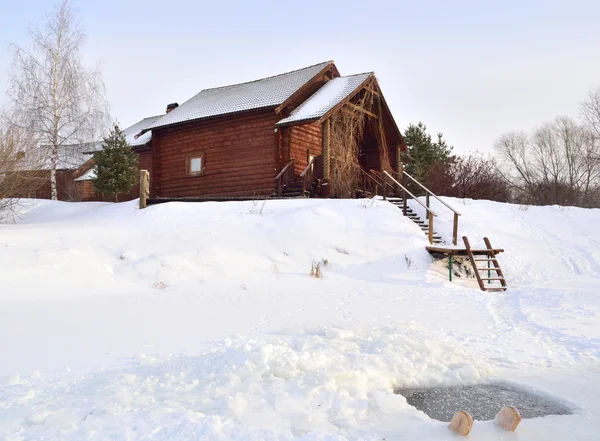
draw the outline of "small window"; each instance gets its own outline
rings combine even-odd
[[[204,152],[195,152],[187,155],[186,162],[186,174],[189,176],[199,176],[203,175],[204,167]]]

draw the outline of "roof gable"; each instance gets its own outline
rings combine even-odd
[[[368,78],[372,76],[372,72],[335,78],[330,80],[309,98],[292,112],[289,116],[279,121],[276,126],[281,126],[299,123],[299,122],[318,119],[325,115],[336,106],[355,92]]]
[[[183,104],[161,117],[145,130],[173,125],[205,118],[265,108],[276,107],[282,104],[305,84],[334,63],[330,61],[294,71],[250,82],[203,90]]]

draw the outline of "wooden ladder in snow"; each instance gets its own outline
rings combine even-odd
[[[486,246],[486,250],[476,250],[472,249],[466,236],[464,236],[463,241],[468,255],[474,270],[479,286],[482,291],[505,291],[508,287],[496,256],[498,251],[492,247],[488,238],[484,236],[484,241]],[[487,262],[487,267],[481,268],[478,266],[478,262]],[[483,271],[488,271],[487,277],[482,277],[480,273]],[[496,285],[492,286],[491,283],[494,281],[499,281],[501,286]],[[491,276],[491,271],[495,271],[496,277]],[[493,266],[490,265],[491,262]]]

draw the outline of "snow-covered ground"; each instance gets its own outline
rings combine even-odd
[[[600,413],[600,210],[552,207],[524,207],[480,201],[446,199],[462,213],[459,231],[480,246],[484,235],[507,252],[499,257],[511,289],[504,293],[485,293],[461,283],[451,283],[425,250],[426,236],[387,201],[317,200],[186,204],[170,203],[137,210],[135,202],[118,204],[29,201],[16,225],[0,225],[0,439],[15,440],[139,440],[357,440],[454,439],[446,424],[432,420],[392,391],[397,387],[507,381],[554,396],[571,406],[575,414],[523,420],[515,435],[498,431],[492,422],[476,422],[470,440],[597,439]],[[437,205],[436,229],[447,240],[451,234],[451,216]],[[320,262],[323,278],[310,277],[311,265]]]

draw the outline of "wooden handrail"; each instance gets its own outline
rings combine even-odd
[[[374,178],[379,180],[381,185],[383,186],[385,182],[385,185],[393,189],[394,189],[394,186],[388,182],[383,179],[382,178],[379,171],[371,169],[370,171],[366,171],[367,174],[370,174]]]
[[[293,166],[294,162],[294,160],[291,160],[279,173],[275,178],[275,180],[279,180],[282,176],[287,170],[289,167]]]
[[[309,170],[313,164],[317,157],[315,156],[312,158],[311,158],[306,167],[302,172],[300,175],[300,177],[304,177],[305,175]]]
[[[302,179],[302,194],[306,196],[306,192],[310,189],[310,193],[312,194],[312,190],[314,179],[315,170],[314,163],[317,158],[317,155],[309,160],[307,165],[300,175]]]
[[[362,192],[372,191],[377,196],[379,188],[383,188],[383,185],[380,179],[373,173],[371,173],[359,166],[359,171],[363,177],[362,182]]]
[[[460,216],[461,214],[445,202],[442,200],[430,190],[405,171],[402,173],[418,185],[430,195],[452,211],[457,215]]]
[[[293,168],[294,160],[291,160],[286,166],[282,168],[282,169],[275,178],[276,183],[277,187],[277,193],[278,197],[282,196],[284,186],[288,187],[290,176],[290,166],[293,174]]]
[[[437,214],[424,204],[417,198],[399,182],[390,174],[386,171],[382,172],[405,192],[410,196],[418,203],[429,213],[434,216],[437,216]]]
[[[429,207],[430,196],[433,196],[437,200],[443,205],[449,209],[454,213],[453,222],[453,244],[457,246],[458,232],[458,219],[461,214],[453,208],[448,204],[442,200],[430,190],[426,187],[405,171],[403,171],[403,175],[411,179],[415,183],[425,190],[426,194],[426,206]]]

